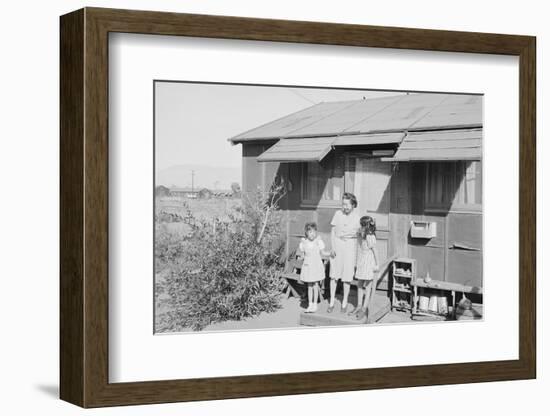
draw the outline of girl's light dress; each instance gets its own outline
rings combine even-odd
[[[325,277],[325,267],[322,261],[321,251],[325,249],[325,245],[320,237],[317,237],[312,241],[303,237],[299,245],[299,250],[304,254],[304,259],[300,275],[300,279],[305,282],[315,282],[322,281]]]
[[[358,244],[357,263],[355,277],[358,280],[374,280],[374,269],[376,262],[373,251],[375,247],[376,243],[376,238],[374,234],[368,234],[364,240],[361,238],[358,239]]]

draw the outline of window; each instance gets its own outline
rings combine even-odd
[[[454,192],[454,176],[453,172],[454,168],[454,162],[446,162],[442,163],[438,162],[428,163],[426,170],[426,207],[435,208],[449,208],[452,203]]]
[[[482,175],[481,162],[476,161],[472,162],[460,162],[457,166],[457,179],[462,178],[457,196],[455,201],[457,205],[465,205],[469,206],[473,205],[477,205],[481,206],[482,200]]]
[[[457,161],[455,162],[435,162],[427,164],[426,173],[426,179],[425,202],[426,208],[445,209],[454,209],[481,210],[482,192],[482,170],[480,161]]]
[[[344,192],[344,158],[342,154],[337,156],[330,156],[326,158],[321,163],[315,162],[307,162],[302,165],[302,202],[306,204],[324,204],[328,205],[339,204]]]

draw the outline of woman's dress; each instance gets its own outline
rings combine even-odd
[[[330,225],[334,227],[335,238],[333,250],[336,254],[334,258],[331,258],[330,265],[330,277],[334,279],[340,279],[345,282],[352,282],[355,273],[357,242],[357,235],[360,228],[360,218],[355,212],[355,210],[346,215],[339,209],[334,215]]]

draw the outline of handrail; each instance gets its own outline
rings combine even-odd
[[[389,267],[395,259],[396,260],[399,256],[397,255],[393,255],[384,262],[382,266],[379,270],[379,274],[377,278],[376,279],[375,288],[377,288],[382,279],[387,273],[389,271]]]

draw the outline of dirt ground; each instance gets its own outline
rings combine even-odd
[[[304,311],[307,306],[307,302],[294,297],[287,298],[283,294],[281,300],[282,308],[272,313],[263,313],[256,317],[237,321],[228,321],[212,324],[204,328],[201,332],[224,331],[249,330],[281,329],[284,328],[306,328],[300,325],[300,313]],[[410,314],[402,312],[394,311],[384,316],[377,324],[402,323],[411,322]],[[335,314],[339,314],[341,298],[341,295],[337,295]],[[353,306],[354,302],[353,296],[350,296],[350,302]],[[182,332],[194,332],[191,328]],[[157,310],[162,312],[162,307]],[[322,301],[327,303],[327,300]]]

